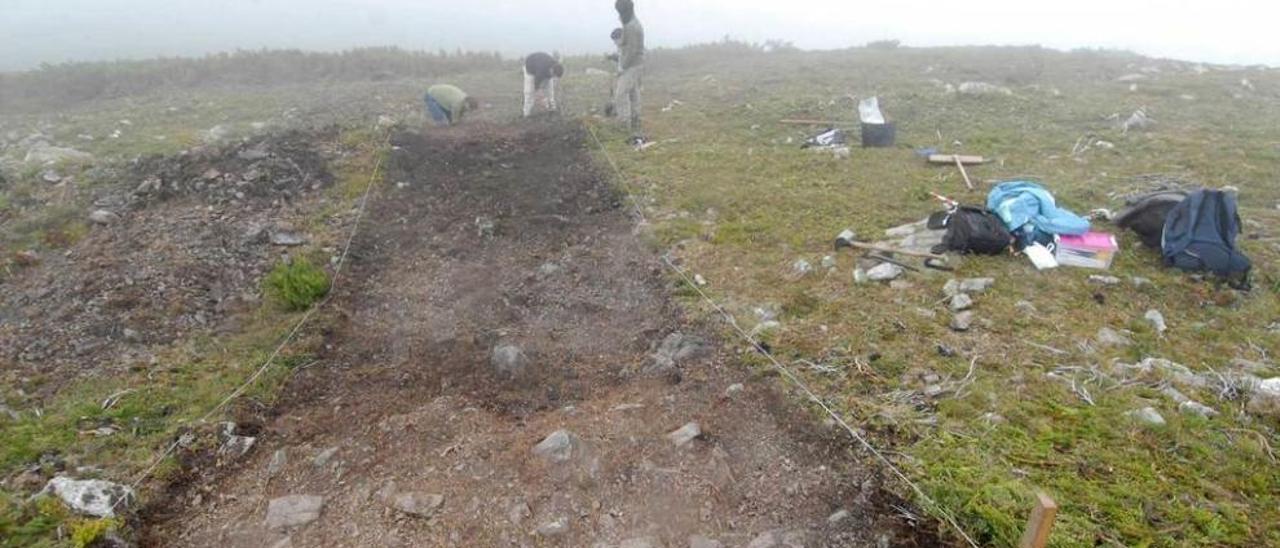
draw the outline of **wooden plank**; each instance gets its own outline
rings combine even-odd
[[[955,163],[957,158],[963,165],[980,165],[986,163],[986,159],[981,156],[955,155],[944,154],[933,154],[928,157],[928,163],[951,165]]]
[[[793,119],[783,119],[778,122],[784,124],[809,125],[851,125],[859,123],[857,122],[850,121],[828,120]]]
[[[1057,504],[1044,493],[1036,493],[1036,503],[1031,512],[1026,530],[1019,543],[1019,548],[1043,548],[1047,546],[1050,534],[1058,508]]]

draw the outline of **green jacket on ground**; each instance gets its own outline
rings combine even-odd
[[[440,106],[449,112],[451,123],[458,123],[467,109],[467,93],[455,86],[446,84],[437,84],[428,88],[427,94],[440,104]]]

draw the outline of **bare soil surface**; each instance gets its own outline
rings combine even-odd
[[[521,125],[483,125],[398,134],[388,176],[392,184],[375,199],[354,249],[354,263],[340,291],[321,363],[297,373],[276,408],[260,418],[258,445],[237,463],[193,470],[198,478],[148,510],[144,544],[160,546],[674,546],[746,546],[815,546],[936,545],[929,522],[914,528],[896,508],[910,508],[881,489],[878,476],[839,434],[819,427],[768,380],[734,364],[734,345],[719,343],[687,320],[671,299],[656,256],[636,236],[621,199],[591,164],[580,128],[563,122],[532,122]],[[294,525],[273,527],[267,522],[271,500],[292,495],[323,497],[321,512]],[[541,455],[534,446],[563,429],[569,442],[559,451]],[[702,433],[681,446],[667,435],[693,421]],[[525,360],[495,358],[495,347],[517,347]]]
[[[109,216],[92,224],[88,235],[63,254],[48,254],[0,286],[0,375],[32,397],[46,397],[82,378],[111,376],[132,368],[147,369],[155,365],[154,351],[175,341],[223,329],[235,330],[234,317],[258,303],[258,281],[285,248],[272,245],[271,234],[289,226],[288,220],[326,205],[323,191],[335,182],[327,166],[344,153],[335,129],[322,131],[290,132],[220,147],[201,147],[180,155],[143,158],[121,169],[121,178],[136,183],[92,189],[92,207],[82,213],[103,212]]]

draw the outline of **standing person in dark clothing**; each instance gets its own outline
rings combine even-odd
[[[526,57],[523,70],[524,78],[524,98],[523,113],[524,117],[529,117],[532,113],[539,92],[543,93],[546,104],[546,108],[551,111],[558,111],[558,107],[556,95],[559,79],[563,77],[564,71],[562,64],[549,54],[542,52],[537,52]]]
[[[635,15],[633,0],[616,0],[615,7],[623,24],[621,38],[618,44],[620,58],[619,63],[621,72],[618,79],[614,96],[619,117],[627,120],[632,132],[632,143],[641,145],[644,141],[641,131],[640,115],[641,111],[641,80],[645,48],[643,27]]]

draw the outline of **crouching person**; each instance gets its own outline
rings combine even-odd
[[[524,76],[524,96],[523,113],[524,117],[529,117],[532,113],[537,100],[540,94],[544,101],[546,110],[558,112],[557,93],[558,84],[564,73],[564,68],[562,64],[549,54],[542,52],[530,54],[525,60],[523,72]]]
[[[445,84],[436,84],[427,89],[424,99],[428,115],[437,125],[453,125],[460,122],[465,113],[479,109],[478,101],[456,86]]]

